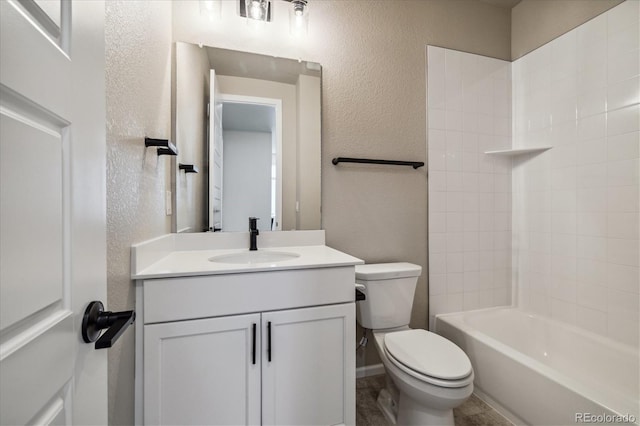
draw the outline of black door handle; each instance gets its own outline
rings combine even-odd
[[[95,342],[95,349],[110,348],[113,344],[135,320],[136,316],[135,311],[126,311],[118,312],[104,311],[104,305],[99,301],[92,301],[87,307],[83,316],[82,329],[82,336],[85,343]],[[107,330],[100,338],[100,331],[107,328]]]

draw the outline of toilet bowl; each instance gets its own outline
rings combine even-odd
[[[453,409],[464,402],[472,393],[474,373],[468,357],[458,346],[443,337],[421,329],[412,329],[408,327],[416,282],[421,272],[421,266],[406,263],[360,265],[356,267],[356,282],[364,286],[365,300],[358,302],[357,318],[362,327],[373,330],[375,345],[388,375],[387,388],[383,389],[378,398],[378,403],[388,420],[395,424],[412,425],[454,425]]]
[[[462,350],[449,341],[433,333],[418,329],[404,331],[382,332],[374,332],[375,344],[386,371],[393,383],[398,389],[396,402],[391,398],[380,398],[378,402],[388,419],[397,424],[406,425],[454,425],[453,409],[463,403],[473,393],[473,384],[474,374],[468,359]],[[416,332],[420,334],[410,336],[413,340],[422,341],[426,345],[434,344],[434,340],[440,340],[453,346],[453,348],[441,348],[430,350],[429,354],[436,352],[441,355],[453,355],[453,359],[460,360],[463,355],[467,363],[458,364],[459,371],[466,374],[452,374],[451,370],[445,368],[441,370],[434,368],[430,370],[430,374],[425,374],[421,368],[422,363],[416,364],[399,360],[389,348],[389,340],[397,335],[405,332],[412,333]],[[425,356],[425,352],[411,346],[412,358],[419,358],[420,354]],[[441,365],[431,362],[432,366]],[[394,394],[388,390],[389,395]]]

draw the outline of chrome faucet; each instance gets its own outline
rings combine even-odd
[[[257,220],[259,220],[259,218],[253,217],[249,217],[249,224],[250,242],[250,246],[249,250],[252,251],[256,251],[257,249],[257,236],[259,235],[259,231],[257,228]]]

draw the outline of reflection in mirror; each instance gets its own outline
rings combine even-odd
[[[176,163],[194,164],[202,172],[187,174],[175,168],[173,187],[175,198],[173,232],[228,231],[247,231],[249,216],[259,217],[258,226],[260,230],[320,229],[320,163],[321,69],[319,64],[196,45],[178,42],[175,50],[174,101],[174,138],[179,151]]]

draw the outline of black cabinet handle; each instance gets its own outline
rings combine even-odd
[[[95,342],[95,349],[110,348],[113,344],[135,320],[136,316],[135,311],[126,311],[118,312],[104,311],[104,305],[99,301],[92,301],[86,309],[83,317],[82,328],[82,336],[85,343]],[[107,330],[100,338],[100,331],[107,328]]]
[[[267,324],[267,356],[268,362],[271,362],[271,324],[270,320]]]
[[[253,323],[252,328],[252,364],[255,365],[256,363],[256,323]]]

